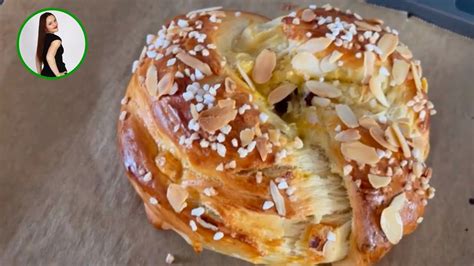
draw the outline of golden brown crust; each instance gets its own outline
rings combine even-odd
[[[118,128],[119,147],[130,181],[143,200],[148,218],[156,227],[175,230],[198,251],[205,247],[256,263],[321,263],[338,261],[355,265],[369,265],[379,260],[399,240],[398,229],[404,234],[413,233],[423,214],[427,199],[433,196],[434,190],[428,184],[432,172],[424,163],[428,153],[430,113],[435,113],[427,97],[427,85],[418,62],[412,61],[409,50],[398,42],[398,33],[390,29],[382,29],[383,22],[376,20],[364,20],[357,15],[325,6],[321,8],[302,9],[273,21],[254,14],[209,9],[176,17],[155,35],[149,35],[123,100]],[[273,88],[286,82],[299,87],[277,98],[273,107],[266,99]],[[255,59],[265,48],[267,58],[277,57],[276,68],[263,69],[273,63],[256,63]],[[251,69],[266,80],[252,83]],[[314,57],[317,65],[308,69],[308,57]],[[399,217],[403,225],[398,225],[389,217]],[[270,78],[267,82],[268,74],[254,71],[270,71]]]

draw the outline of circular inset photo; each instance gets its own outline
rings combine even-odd
[[[59,79],[70,75],[79,68],[85,57],[87,50],[87,38],[86,33],[82,24],[78,18],[67,10],[54,8],[46,8],[37,11],[29,16],[24,22],[19,30],[17,40],[17,52],[23,64],[31,73],[42,78],[49,79]]]

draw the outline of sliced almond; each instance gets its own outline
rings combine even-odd
[[[370,90],[375,97],[380,103],[386,107],[389,107],[389,104],[382,89],[382,84],[384,77],[380,75],[376,76],[372,76],[370,79],[369,86]]]
[[[408,60],[409,60],[413,57],[412,53],[407,46],[401,45],[400,45],[396,47],[396,51],[404,58]]]
[[[380,49],[382,52],[381,56],[382,62],[386,60],[388,56],[394,52],[398,44],[399,39],[397,35],[386,33],[379,40],[377,44],[377,45]]]
[[[411,123],[407,121],[403,121],[399,120],[398,123],[398,125],[402,133],[405,137],[406,138],[411,138]]]
[[[424,168],[422,164],[423,163],[418,162],[414,162],[416,163],[413,163],[413,175],[414,173],[416,177],[421,177],[422,174],[424,170]]]
[[[344,156],[345,157],[351,160],[358,161],[356,162],[367,164],[374,164],[379,161],[379,157],[377,153],[375,148],[365,145],[358,141],[353,142],[341,143],[341,151]]]
[[[336,98],[342,95],[342,93],[340,89],[339,89],[335,86],[329,83],[321,82],[312,80],[308,80],[310,81],[305,82],[304,86],[313,93],[319,96],[323,97],[332,98]]]
[[[232,93],[234,92],[236,88],[236,84],[230,77],[226,77],[224,83],[225,87],[225,91],[228,93]]]
[[[331,101],[330,99],[322,97],[314,96],[311,100],[311,104],[314,106],[318,106],[325,107],[330,105]]]
[[[411,63],[411,70],[412,74],[415,84],[416,87],[418,91],[420,91],[422,90],[421,77],[418,70],[417,66],[412,62]]]
[[[199,116],[198,121],[201,127],[206,131],[210,133],[214,132],[219,129],[226,125],[231,121],[235,119],[237,112],[232,106],[227,106],[221,107],[218,105],[209,109],[202,111]]]
[[[267,81],[271,79],[272,73],[276,65],[276,56],[275,52],[272,51],[267,49],[263,49],[256,58],[254,67],[253,68],[252,77],[254,82],[258,84],[262,84],[267,82]]]
[[[391,127],[392,127],[394,133],[402,149],[404,157],[407,158],[411,157],[411,152],[407,142],[400,129],[399,128],[397,123],[393,123]]]
[[[258,137],[257,139],[256,137],[256,147],[259,153],[262,160],[263,161],[265,161],[267,157],[267,156],[270,152],[269,148],[268,147],[268,142],[266,138],[262,137]]]
[[[417,67],[419,76],[420,76],[420,79],[423,75],[423,72],[422,67],[419,60],[415,60],[414,63],[415,66]]]
[[[344,54],[336,50],[334,50],[331,54],[329,58],[329,62],[331,63],[335,63],[338,59],[339,60],[343,55]]]
[[[330,60],[331,55],[328,55],[321,60],[320,64],[320,68],[323,73],[325,73],[333,71],[338,68],[336,63],[331,63]]]
[[[410,65],[406,62],[404,60],[394,59],[394,61],[392,69],[392,79],[393,85],[398,85],[402,84],[405,80],[407,76],[408,72],[410,68]]]
[[[367,129],[370,129],[372,127],[379,127],[378,123],[373,118],[365,116],[359,118],[359,124],[363,127]]]
[[[147,50],[147,46],[144,46],[139,57],[139,60],[138,60],[140,63],[145,59]]]
[[[208,64],[203,62],[196,58],[183,51],[180,51],[176,56],[177,58],[185,64],[195,69],[197,69],[206,75],[209,76],[213,74],[211,69]]]
[[[303,11],[301,15],[301,19],[306,22],[310,22],[314,20],[316,18],[316,14],[310,9],[307,9],[303,10]]]
[[[222,108],[227,107],[235,108],[235,100],[231,98],[228,98],[224,99],[218,100],[218,106]]]
[[[256,89],[253,83],[250,78],[247,74],[244,69],[243,70],[239,63],[237,63],[236,66],[240,74],[249,87],[253,90],[255,90]]]
[[[358,130],[356,129],[349,129],[340,132],[335,135],[335,140],[341,142],[347,142],[359,140],[361,137]]]
[[[420,136],[416,137],[415,136],[412,140],[413,144],[413,148],[414,150],[425,151],[426,148],[428,144],[426,139]],[[424,159],[423,152],[420,152],[418,156],[415,156],[416,159],[420,160],[420,161]]]
[[[156,96],[158,88],[158,76],[156,67],[153,63],[148,67],[145,80],[145,85],[150,95],[155,96]]]
[[[399,143],[395,134],[392,128],[388,126],[384,133],[388,143],[393,146],[398,148],[399,147],[400,147]]]
[[[174,210],[175,212],[179,213],[187,206],[186,201],[189,195],[186,189],[182,188],[180,185],[176,184],[171,184],[168,186],[167,193],[167,198],[171,206]]]
[[[169,95],[173,95],[178,91],[179,87],[177,82],[174,82],[171,88],[168,93]]]
[[[369,80],[369,79],[372,75],[374,71],[375,61],[376,58],[374,53],[369,51],[365,51],[364,54],[364,62],[363,69],[364,83],[366,84]]]
[[[269,135],[269,139],[274,145],[279,146],[279,144],[281,133],[279,129],[269,129],[268,131]]]
[[[377,24],[379,25],[383,25],[384,23],[385,22],[381,19],[377,18],[369,18],[371,19],[366,19],[368,22]]]
[[[322,73],[320,67],[319,60],[312,53],[308,52],[298,52],[292,59],[291,64],[292,62],[292,67],[297,71],[305,75],[313,76],[317,76],[321,74]]]
[[[158,86],[158,97],[160,97],[162,96],[170,93],[174,83],[174,75],[172,72],[168,72],[162,77],[158,83],[157,88]]]
[[[354,23],[357,27],[358,30],[367,31],[374,31],[378,32],[382,30],[382,28],[378,25],[373,25],[363,21],[359,20],[355,20]]]
[[[268,96],[268,102],[272,105],[277,103],[281,101],[289,95],[296,89],[296,85],[288,83],[285,83],[272,90]]]
[[[384,132],[381,128],[377,126],[378,127],[371,127],[369,130],[369,132],[373,139],[379,144],[385,148],[395,152],[399,149],[398,148],[392,145],[385,140],[384,136]]]
[[[391,181],[391,177],[387,176],[381,176],[372,174],[368,174],[368,177],[369,181],[373,188],[377,189],[383,187],[387,186]]]
[[[270,181],[270,191],[271,195],[276,207],[277,211],[280,216],[285,216],[286,214],[285,202],[284,199],[280,193],[279,189],[273,181]]]
[[[243,129],[245,130],[240,131],[240,138],[242,146],[243,147],[247,146],[251,141],[252,143],[253,137],[254,139],[255,134],[254,130],[250,128]]]
[[[190,112],[192,116],[193,119],[197,120],[199,118],[199,114],[196,109],[196,106],[193,102],[190,106]]]
[[[390,208],[391,207],[398,211],[402,210],[406,202],[406,195],[404,191],[393,198],[390,204]]]
[[[337,114],[340,119],[347,127],[351,128],[355,128],[359,126],[359,124],[356,116],[348,105],[342,104],[336,104],[335,109]]]
[[[206,13],[212,16],[212,15],[218,17],[226,17],[226,13],[225,11],[217,10],[213,9],[215,10],[207,11]],[[220,8],[222,8],[221,6]],[[202,10],[201,12],[203,12]]]
[[[324,50],[331,44],[332,40],[328,38],[323,37],[319,37],[317,38],[313,38],[307,41],[298,47],[296,51],[301,52],[305,51],[308,52],[313,53],[313,54]]]
[[[392,207],[387,207],[382,211],[380,223],[382,230],[391,244],[397,244],[401,239],[403,235],[403,222],[400,215],[399,211]]]

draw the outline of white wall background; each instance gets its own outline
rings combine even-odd
[[[54,33],[62,39],[62,45],[64,49],[63,60],[66,65],[66,68],[69,73],[78,65],[85,51],[85,40],[83,31],[79,24],[70,16],[66,13],[60,11],[53,10],[49,11],[44,11],[52,13],[57,18],[59,32]],[[38,32],[39,18],[44,12],[41,12],[30,18],[20,34],[19,43],[20,52],[26,64],[35,72],[37,72],[35,60]]]

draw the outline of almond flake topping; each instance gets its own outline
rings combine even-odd
[[[303,11],[301,15],[301,19],[306,22],[310,22],[314,20],[316,17],[315,13],[310,9],[307,9],[303,10]]]
[[[379,157],[377,153],[375,148],[365,145],[358,141],[353,142],[346,142],[341,144],[341,151],[344,156],[345,157],[351,160],[354,160],[360,163],[369,164],[374,164],[379,161]]]
[[[355,128],[359,126],[358,121],[356,116],[348,105],[342,104],[337,104],[335,107],[336,112],[338,116],[345,125],[350,128]]]
[[[154,64],[150,64],[150,65],[147,70],[145,82],[146,87],[150,95],[155,96],[156,96],[158,88],[158,76],[156,67]]]
[[[291,59],[292,66],[296,71],[300,72],[305,75],[313,76],[317,76],[321,74],[322,72],[320,68],[319,59],[309,52],[299,52]]]
[[[407,46],[397,46],[396,51],[404,58],[408,60],[409,60],[413,57],[412,53]]]
[[[297,48],[297,51],[301,52],[303,51],[312,53],[316,53],[324,50],[331,44],[332,40],[328,38],[324,37],[319,37],[317,38],[313,38],[307,41],[301,45]]]
[[[174,84],[174,76],[172,72],[168,72],[162,77],[158,83],[157,87],[158,89],[158,97],[160,97],[164,95],[171,94],[172,89]]]
[[[221,100],[218,105],[206,110],[202,111],[199,115],[198,121],[201,127],[206,131],[210,133],[214,132],[219,129],[227,125],[231,121],[235,119],[237,112],[231,102],[228,101],[224,102]],[[235,101],[232,100],[234,104],[235,106]],[[222,104],[226,104],[223,107]]]
[[[403,222],[400,215],[399,211],[392,207],[386,207],[382,212],[380,220],[380,224],[383,231],[390,243],[397,244],[401,239],[403,235]]]
[[[312,80],[308,80],[304,85],[305,87],[313,93],[319,96],[323,97],[332,98],[336,98],[342,95],[341,90],[339,89],[335,86],[329,83],[321,82]]]
[[[364,60],[363,69],[364,81],[368,81],[369,79],[372,75],[374,70],[375,60],[375,55],[374,53],[369,51],[365,51],[364,54]]]
[[[407,142],[400,129],[397,123],[393,123],[391,127],[392,127],[393,131],[395,134],[401,147],[405,158],[407,158],[411,157],[411,154],[410,149]]]
[[[357,20],[353,23],[357,26],[358,30],[367,31],[373,31],[378,32],[382,30],[380,26],[378,25],[373,25],[363,21],[359,21]]]
[[[205,63],[194,57],[183,51],[180,51],[176,56],[177,58],[185,64],[195,69],[197,69],[203,73],[208,76],[212,75],[212,71],[208,64]]]
[[[391,177],[387,176],[381,176],[372,174],[368,174],[368,178],[370,183],[372,186],[373,187],[377,189],[383,187],[387,186],[390,182],[391,181]]]
[[[228,93],[232,93],[234,92],[236,88],[236,84],[230,77],[226,77],[225,80],[224,84],[225,86],[225,91]]]
[[[384,136],[384,132],[380,127],[376,126],[369,128],[369,132],[373,139],[379,144],[383,147],[394,152],[395,152],[399,149],[388,142],[386,141]]]
[[[343,53],[340,52],[336,50],[334,50],[331,54],[328,60],[329,62],[329,63],[333,64],[334,63],[338,60],[343,56]]]
[[[375,97],[380,103],[386,107],[389,107],[389,104],[384,93],[382,89],[382,84],[384,77],[380,75],[376,76],[372,76],[370,80],[369,85],[370,90]]]
[[[362,127],[363,127],[367,129],[371,129],[369,128],[376,126],[374,127],[379,127],[378,123],[372,118],[370,117],[364,116],[358,119],[359,123]]]
[[[395,59],[394,60],[394,61],[392,69],[392,84],[394,85],[398,85],[402,84],[405,80],[407,76],[410,66],[410,65],[403,60]]]
[[[349,129],[340,132],[335,135],[335,140],[341,142],[347,142],[359,140],[361,137],[358,130],[356,129]]]
[[[276,56],[275,52],[272,51],[267,49],[263,49],[256,58],[254,67],[253,68],[252,76],[254,81],[258,84],[262,84],[270,80],[273,71],[276,65]]]
[[[272,105],[277,103],[281,101],[289,95],[296,89],[296,85],[288,83],[285,83],[272,90],[268,96],[268,102]]]
[[[272,181],[270,181],[270,193],[275,204],[277,211],[280,216],[285,216],[286,214],[285,202],[284,199],[280,193],[280,192],[276,184]]]
[[[416,65],[412,62],[411,63],[411,68],[412,74],[415,84],[416,87],[418,91],[422,91],[421,75],[420,74],[419,70]]]
[[[382,52],[381,57],[382,61],[386,60],[388,56],[394,52],[398,44],[398,37],[397,35],[389,34],[384,34],[379,40],[377,44],[380,49]]]
[[[331,101],[332,100],[322,97],[314,96],[311,101],[311,104],[314,106],[318,106],[325,107],[330,105]],[[310,113],[310,114],[314,114],[315,115],[314,113]]]
[[[265,161],[267,157],[267,155],[271,152],[271,148],[268,147],[268,143],[269,144],[266,138],[262,137],[258,137],[257,139],[256,137],[256,146],[257,150],[259,153],[262,160],[263,161]]]
[[[320,68],[323,73],[331,72],[337,68],[337,64],[335,63],[331,63],[330,60],[332,56],[332,54],[330,55],[328,55],[321,60],[320,64]]]
[[[382,230],[391,244],[397,244],[401,239],[403,235],[403,222],[401,217],[400,212],[404,205],[406,201],[406,197],[404,192],[394,197],[390,205],[382,211],[381,217],[380,219],[380,223]]]
[[[256,89],[252,81],[245,71],[240,65],[240,64],[237,63],[236,66],[240,74],[249,87],[254,90]]]
[[[187,205],[186,201],[189,195],[187,191],[179,185],[177,184],[171,184],[168,186],[167,193],[167,198],[170,204],[174,210],[175,212],[180,213]]]
[[[390,144],[391,145],[398,148],[400,147],[399,142],[398,142],[395,134],[392,128],[388,126],[384,133],[387,140]]]
[[[254,130],[250,128],[246,128],[240,132],[240,138],[242,146],[247,146],[253,139],[255,135],[255,134]]]

